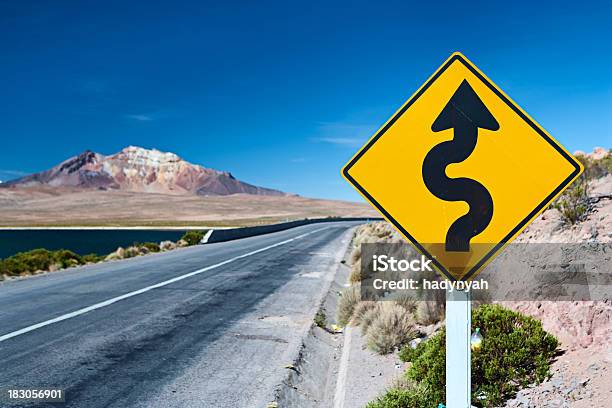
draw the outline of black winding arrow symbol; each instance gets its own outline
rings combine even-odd
[[[454,128],[454,138],[450,141],[446,141],[437,145],[429,151],[424,160],[422,168],[422,174],[425,184],[429,191],[439,198],[446,201],[464,201],[468,203],[469,209],[468,213],[460,217],[452,224],[447,232],[445,246],[446,251],[453,252],[469,252],[471,238],[481,233],[490,223],[493,213],[493,201],[491,195],[483,185],[472,179],[466,178],[449,178],[444,171],[449,164],[462,162],[470,156],[475,148],[478,136],[478,128],[495,131],[499,129],[499,124],[465,79],[458,88],[431,126],[432,131],[437,132]]]

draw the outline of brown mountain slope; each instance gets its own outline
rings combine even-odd
[[[220,195],[241,194],[281,196],[287,195],[280,191],[256,186],[236,180],[231,173],[219,171],[192,164],[174,154],[130,146],[113,155],[105,156],[88,150],[77,156],[71,158],[48,170],[4,183],[2,187],[64,187],[92,189],[187,195],[215,196]]]

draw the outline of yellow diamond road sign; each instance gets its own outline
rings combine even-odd
[[[433,259],[436,269],[452,280],[470,280],[481,270],[570,184],[578,177],[583,170],[581,164],[469,61],[459,53],[454,53],[431,77],[359,151],[342,170],[343,175],[359,192],[421,252]]]

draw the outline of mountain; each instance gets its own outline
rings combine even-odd
[[[114,155],[105,156],[88,150],[59,164],[48,170],[3,183],[2,188],[13,186],[30,187],[39,186],[70,187],[105,190],[109,189],[125,191],[211,196],[227,195],[240,193],[258,195],[283,196],[287,194],[276,190],[256,186],[239,181],[230,173],[207,168],[189,163],[173,153],[162,152],[154,149],[150,150],[139,147],[129,146]]]

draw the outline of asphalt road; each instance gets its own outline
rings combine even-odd
[[[357,223],[339,222],[304,226],[281,232],[233,241],[187,248],[160,254],[88,266],[0,284],[0,388],[60,388],[66,391],[66,403],[9,403],[2,399],[0,406],[107,407],[263,407],[273,398],[275,386],[280,383],[312,319],[349,239],[348,230]]]

